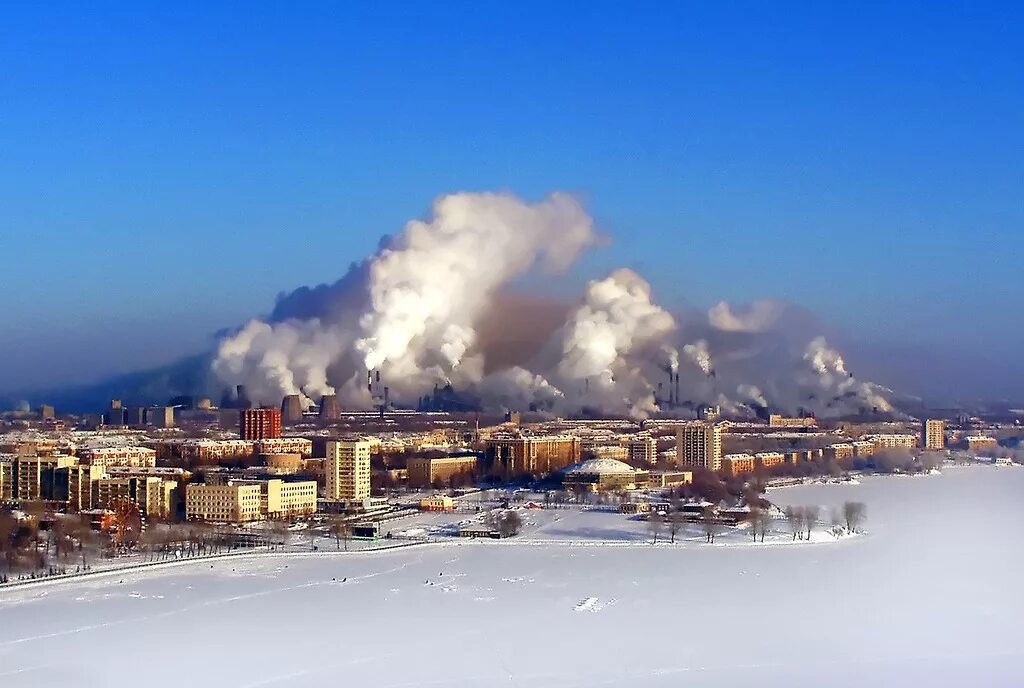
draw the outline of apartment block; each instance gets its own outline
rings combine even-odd
[[[722,425],[705,421],[695,421],[683,424],[677,431],[677,446],[676,461],[678,465],[693,468],[703,468],[718,472],[722,467]]]
[[[370,459],[371,443],[366,440],[340,440],[326,442],[326,498],[333,501],[342,500],[348,501],[364,499],[370,497]]]

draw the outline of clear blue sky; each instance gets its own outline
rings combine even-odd
[[[899,346],[927,343],[982,362],[1019,352],[1024,341],[1020,244],[1024,229],[1024,17],[1020,3],[602,3],[395,3],[386,12],[337,3],[8,3],[0,27],[0,233],[3,249],[0,390],[90,378],[164,361],[207,347],[213,331],[270,309],[275,293],[334,279],[441,192],[505,188],[534,199],[555,188],[578,192],[615,242],[585,262],[577,281],[622,264],[649,276],[664,303],[781,298],[809,307],[832,326],[868,340]]]

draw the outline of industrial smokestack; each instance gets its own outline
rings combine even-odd
[[[381,381],[381,377],[380,368],[375,371],[376,378],[376,382],[378,383]]]
[[[372,372],[371,370],[367,370],[367,391],[372,393]]]
[[[675,401],[677,405],[680,401],[680,377],[679,373],[675,373]]]
[[[385,385],[384,390],[384,406],[387,407],[389,406],[389,387]]]
[[[673,384],[675,375],[670,367],[667,372],[668,372],[669,382],[669,397],[668,401],[670,406],[674,406],[678,401],[677,397],[673,391]]]
[[[243,409],[247,409],[252,407],[252,403],[245,385],[239,384],[236,388],[236,392],[238,408]]]

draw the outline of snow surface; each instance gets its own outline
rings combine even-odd
[[[739,537],[726,546],[652,546],[634,534],[607,547],[570,546],[574,515],[554,522],[550,540],[535,536],[530,547],[458,540],[372,553],[263,555],[184,564],[0,592],[0,685],[30,688],[62,685],[232,687],[339,685],[359,681],[378,688],[405,686],[761,686],[1024,685],[1024,668],[1017,624],[1024,611],[1018,580],[1024,559],[1017,532],[1024,473],[974,467],[946,469],[941,476],[866,478],[857,485],[807,485],[773,490],[769,496],[779,503],[837,505],[852,498],[868,503],[867,536],[808,546],[741,546]]]

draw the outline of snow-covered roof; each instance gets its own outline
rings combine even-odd
[[[614,459],[606,458],[594,458],[577,463],[565,469],[565,474],[632,474],[636,472],[634,468],[623,462]]]

